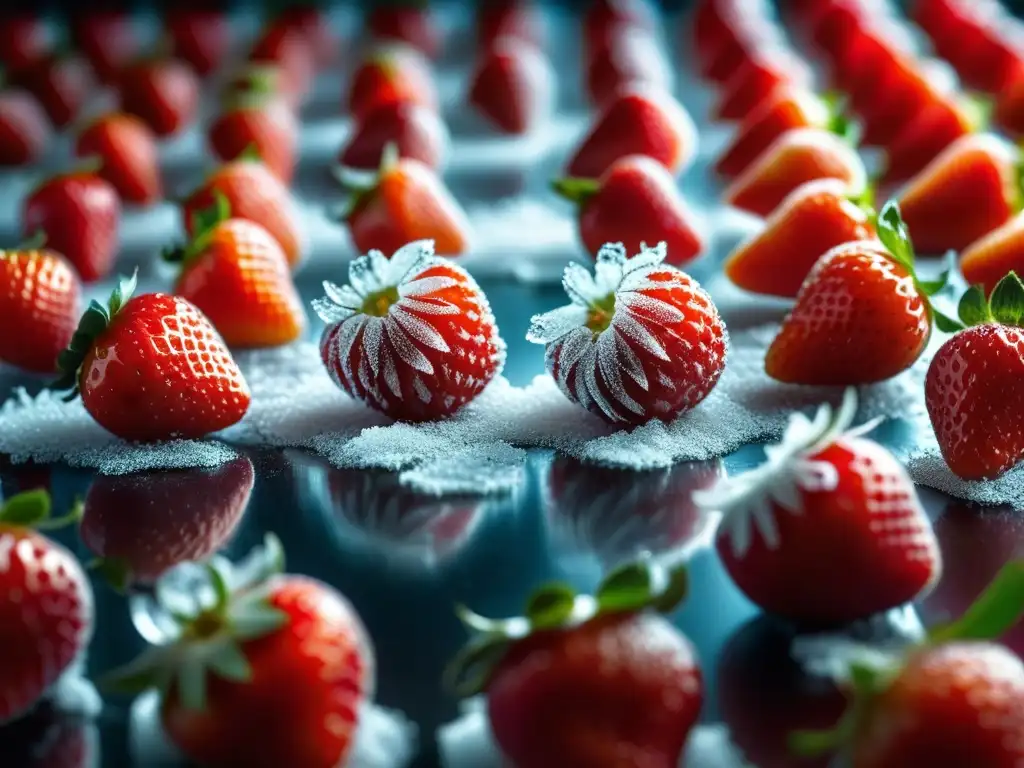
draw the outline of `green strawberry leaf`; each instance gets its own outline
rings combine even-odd
[[[445,670],[444,675],[445,686],[461,698],[467,698],[483,692],[495,670],[504,658],[511,646],[508,639],[500,635],[485,635],[471,641],[454,657]]]
[[[877,219],[876,227],[879,239],[889,252],[895,262],[906,268],[909,273],[914,274],[915,270],[915,258],[909,232],[901,216],[898,204],[894,201],[889,201],[883,207]]]
[[[286,625],[289,619],[288,614],[268,604],[260,595],[257,599],[247,600],[243,598],[237,601],[229,611],[229,620],[232,630],[232,635],[240,641],[247,641],[268,635]]]
[[[1014,271],[1012,271],[999,281],[989,298],[989,306],[991,315],[995,321],[1003,325],[1016,327],[1021,325],[1021,321],[1024,316],[1024,284]]]
[[[246,147],[238,156],[236,159],[245,161],[263,163],[263,156],[258,146],[254,143],[250,143]]]
[[[234,642],[226,642],[212,654],[207,657],[207,662],[211,670],[220,677],[226,680],[239,683],[246,683],[252,680],[252,669],[240,646]]]
[[[685,600],[689,591],[689,578],[687,569],[681,565],[668,570],[668,584],[653,600],[651,604],[654,609],[663,614],[671,613]]]
[[[529,599],[525,612],[525,616],[534,628],[546,628],[563,626],[572,614],[575,605],[576,593],[569,585],[555,582],[541,586]]]
[[[567,177],[552,180],[551,189],[559,196],[579,206],[584,204],[599,191],[600,185],[597,180],[583,178]]]
[[[7,500],[0,509],[0,523],[8,525],[29,528],[33,528],[47,520],[51,513],[51,499],[49,493],[45,490],[39,489],[20,493]]]
[[[186,655],[181,659],[176,673],[177,691],[181,703],[184,709],[199,712],[205,709],[207,695],[207,668],[203,661],[197,658]]]
[[[956,320],[941,312],[932,307],[931,310],[933,320],[937,329],[943,333],[952,334],[964,330],[965,326]]]
[[[993,321],[988,301],[985,294],[984,289],[981,285],[972,285],[961,298],[958,307],[958,315],[963,324],[968,327],[984,324]]]
[[[651,569],[643,561],[623,565],[611,572],[598,587],[595,595],[600,611],[605,613],[635,610],[646,606],[652,598],[653,590]]]
[[[982,132],[987,130],[991,123],[994,107],[994,102],[992,98],[976,93],[971,93],[963,96],[960,103],[972,132]]]
[[[108,308],[109,315],[108,320],[116,315],[125,304],[129,301],[137,287],[137,281],[138,271],[136,268],[130,277],[120,277],[116,286],[110,298]]]
[[[982,594],[958,621],[933,629],[929,636],[929,642],[934,644],[967,640],[996,640],[1019,623],[1024,615],[1024,559],[1017,559],[1006,564]]]
[[[98,558],[87,564],[87,569],[96,573],[116,592],[124,595],[133,582],[133,573],[127,562],[120,558]]]
[[[917,282],[918,290],[926,296],[931,297],[941,292],[949,285],[949,281],[952,273],[952,269],[946,269],[934,280],[929,281],[919,280]]]
[[[223,192],[215,189],[213,193],[214,203],[206,209],[197,210],[192,213],[190,222],[193,238],[198,239],[222,222],[230,218],[231,214],[230,202]]]

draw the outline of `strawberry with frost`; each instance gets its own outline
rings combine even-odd
[[[733,581],[751,601],[766,611],[798,623],[821,626],[851,623],[908,603],[929,590],[941,575],[941,556],[932,527],[905,469],[889,451],[862,436],[878,425],[875,421],[850,430],[857,409],[856,390],[849,388],[838,412],[823,404],[812,420],[795,412],[780,443],[766,448],[767,461],[755,470],[724,480],[712,489],[694,494],[699,507],[724,514],[716,538],[716,549]]]
[[[727,346],[726,328],[710,296],[687,274],[666,264],[667,250],[664,243],[653,249],[642,246],[639,254],[629,259],[622,244],[606,245],[598,254],[594,275],[575,262],[567,268],[562,282],[572,303],[533,318],[527,340],[546,345],[546,367],[566,397],[614,425],[638,425],[657,418],[668,422],[696,406],[711,392],[724,370]]]
[[[343,391],[397,420],[417,422],[445,418],[476,397],[502,369],[506,347],[500,336],[486,297],[471,276],[461,267],[435,255],[433,241],[415,241],[400,248],[389,258],[376,249],[352,262],[349,269],[350,283],[343,286],[324,282],[326,297],[314,301],[314,309],[327,325],[320,340],[321,357],[332,379]]]

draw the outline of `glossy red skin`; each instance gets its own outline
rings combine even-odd
[[[668,245],[666,263],[679,267],[695,259],[704,249],[704,242],[695,225],[694,216],[679,191],[672,174],[656,161],[646,156],[628,156],[615,162],[599,180],[599,191],[583,203],[578,212],[578,223],[581,240],[594,257],[606,243],[622,242],[630,254],[639,253],[642,242],[653,246],[663,241]]]
[[[207,707],[200,712],[182,707],[173,685],[161,704],[160,719],[171,740],[191,759],[206,765],[241,765],[264,768],[289,765],[328,768],[346,764],[351,753],[360,716],[359,708],[373,692],[374,659],[364,627],[349,602],[330,587],[306,577],[289,575],[274,578],[269,585],[269,604],[288,615],[286,627],[241,645],[253,673],[252,680],[240,684],[212,674],[207,679]]]
[[[126,567],[131,585],[152,585],[165,572],[182,562],[203,562],[224,547],[236,531],[249,502],[254,482],[253,464],[248,458],[240,457],[212,469],[164,470],[126,475],[100,475],[88,488],[78,532],[91,554]]]
[[[539,632],[514,644],[487,683],[487,709],[492,733],[502,752],[515,765],[537,768],[565,768],[569,766],[608,768],[643,762],[653,768],[674,768],[679,762],[686,739],[697,720],[703,700],[702,677],[692,644],[662,617],[648,614],[622,614],[594,620],[576,629]]]
[[[724,85],[766,44],[760,37],[752,21],[741,21],[732,35],[723,39],[721,44],[709,57],[706,64],[698,68],[698,73],[705,79],[715,84]]]
[[[57,357],[68,345],[77,326],[81,301],[80,279],[66,259],[52,251],[0,251],[0,308],[5,323],[4,333],[0,337],[0,360],[19,368],[36,373],[53,374],[57,372]]]
[[[888,71],[898,65],[899,57],[903,55],[898,46],[886,38],[880,28],[866,25],[856,29],[833,50],[831,58],[830,79],[833,86],[846,94],[857,104],[870,103],[872,87],[876,88],[886,79]]]
[[[124,203],[147,207],[163,198],[163,191],[156,137],[145,123],[131,115],[112,113],[96,120],[79,135],[75,145],[75,155],[84,158],[100,158],[102,162],[99,174],[114,186]]]
[[[300,2],[287,7],[276,17],[276,23],[292,27],[302,34],[312,52],[313,60],[318,69],[322,69],[334,63],[338,57],[338,43],[327,19],[317,4]]]
[[[712,61],[725,46],[734,44],[740,34],[744,32],[745,26],[742,17],[744,9],[740,0],[701,0],[695,4],[691,26],[693,31],[686,42],[694,52],[694,63],[698,72],[706,72]]]
[[[1007,84],[1000,94],[996,97],[992,118],[993,124],[1013,138],[1018,138],[1024,135],[1024,67]]]
[[[73,663],[91,639],[93,623],[93,599],[88,579],[73,554],[59,544],[30,529],[3,524],[0,528],[0,546],[6,554],[0,574],[0,622],[4,627],[4,652],[0,658],[0,722],[11,720],[27,712]]]
[[[530,132],[550,111],[554,94],[554,76],[549,63],[542,53],[530,44],[513,38],[508,38],[495,42],[483,55],[471,77],[467,101],[497,129],[508,134],[520,135]]]
[[[1021,49],[1021,40],[1024,35],[1024,27],[1017,19],[1007,18],[992,22],[983,22],[966,26],[957,32],[967,51],[961,51],[954,64],[965,86],[984,93],[999,95],[1006,86],[1024,65],[1024,53]]]
[[[299,133],[298,118],[281,98],[255,102],[252,106],[230,107],[211,123],[208,129],[209,144],[215,156],[224,161],[232,161],[242,156],[250,147],[254,147],[263,163],[285,184],[289,184],[294,174]]]
[[[861,143],[866,146],[887,146],[923,112],[932,106],[940,96],[915,63],[907,59],[900,59],[899,66],[889,70],[887,78],[882,81],[874,97],[854,107],[862,121]]]
[[[168,137],[190,126],[195,119],[199,103],[200,86],[196,75],[187,64],[171,59],[162,61],[146,62],[125,68],[119,75],[120,105],[121,111],[135,115],[144,121],[158,137]]]
[[[631,85],[621,90],[605,107],[595,119],[590,130],[574,152],[567,166],[567,175],[585,178],[596,178],[603,174],[615,161],[628,155],[641,154],[653,157],[674,173],[680,172],[695,154],[697,138],[693,123],[684,107],[669,94],[641,86]]]
[[[604,45],[590,56],[585,68],[585,85],[589,99],[594,106],[600,107],[607,103],[620,89],[633,83],[639,83],[668,89],[670,85],[668,64],[663,58],[655,38],[649,31],[630,25],[619,25],[610,30]]]
[[[163,294],[142,294],[128,301],[93,343],[82,364],[79,381],[83,405],[98,424],[124,440],[145,442],[202,437],[237,423],[249,408],[250,394],[244,377],[209,321],[185,300]],[[146,419],[139,419],[140,412],[148,415]]]
[[[225,12],[214,9],[198,8],[169,9],[165,18],[165,25],[171,40],[173,55],[190,65],[198,75],[205,76],[217,70],[223,61],[231,42],[231,32]]]
[[[311,87],[315,69],[313,54],[308,45],[306,36],[294,27],[286,24],[272,23],[266,28],[250,50],[248,61],[259,64],[270,64],[278,66],[281,72],[280,90],[288,95],[297,103],[301,103]]]
[[[105,277],[112,268],[119,244],[121,205],[116,189],[108,182],[94,173],[72,173],[52,178],[34,189],[24,201],[22,211],[22,233],[28,239],[40,232],[45,234],[47,247],[57,251],[70,261],[83,281],[89,283]]]
[[[811,88],[812,75],[805,63],[789,50],[774,50],[762,55],[753,57],[734,74],[725,84],[718,102],[713,111],[713,118],[717,120],[731,120],[742,121],[768,100],[779,87],[786,86],[801,88]]]
[[[376,170],[380,167],[385,147],[390,144],[394,145],[400,157],[413,158],[434,169],[442,168],[446,159],[450,139],[447,127],[435,111],[413,102],[393,102],[380,105],[363,119],[342,148],[338,161],[342,166],[365,170]]]
[[[941,44],[948,40],[964,20],[958,8],[964,4],[953,0],[915,0],[911,4],[909,17],[922,28],[935,44]]]
[[[362,63],[353,76],[347,95],[347,109],[356,121],[362,120],[372,111],[382,104],[400,101],[412,101],[434,110],[438,110],[439,100],[433,76],[426,61],[413,50],[405,48],[393,48],[372,56]]]
[[[131,18],[126,14],[116,10],[103,10],[91,9],[78,15],[73,19],[71,29],[73,38],[78,48],[90,62],[96,75],[104,82],[109,83],[114,81],[121,67],[139,54],[139,44],[131,25]]]
[[[94,84],[87,61],[73,57],[60,57],[45,55],[12,76],[12,82],[24,88],[35,96],[44,109],[52,125],[57,128],[65,128],[76,119]]]
[[[655,17],[651,7],[645,0],[596,0],[589,4],[582,18],[583,34],[583,48],[585,60],[591,58],[593,53],[603,48],[615,29],[622,25],[629,25],[650,31],[656,28]]]
[[[37,100],[26,91],[11,89],[0,91],[0,167],[23,166],[38,161],[47,150],[53,134],[45,112]]]
[[[443,42],[441,33],[428,7],[421,8],[413,7],[377,7],[368,14],[366,21],[367,30],[376,38],[399,41],[411,45],[431,59],[438,57]]]
[[[881,446],[860,438],[844,437],[813,455],[812,459],[833,465],[839,476],[835,490],[798,490],[805,513],[797,515],[772,503],[772,513],[778,532],[779,547],[772,548],[754,528],[749,548],[741,556],[735,552],[728,522],[723,521],[716,538],[716,548],[729,575],[750,600],[769,613],[810,626],[831,626],[851,623],[902,605],[928,590],[941,574],[941,556],[928,518],[917,498],[915,488],[900,463]]]
[[[960,253],[959,261],[961,272],[968,285],[981,285],[984,289],[985,295],[989,296],[1001,280],[1012,271],[1024,274],[1024,218],[1019,212],[1006,223],[976,241]]]
[[[8,75],[19,72],[46,56],[52,47],[44,23],[32,13],[5,13],[0,20],[0,62],[6,69]]]
[[[975,128],[969,117],[953,98],[937,98],[932,104],[919,114],[897,134],[887,147],[885,171],[878,183],[882,186],[894,185],[911,178],[922,170],[939,154],[958,139],[972,132]]]
[[[818,10],[807,19],[806,30],[815,49],[826,58],[831,58],[831,51],[841,49],[866,21],[870,12],[868,5],[860,0],[829,0],[818,4]]]
[[[480,5],[477,13],[477,44],[484,49],[489,48],[497,39],[512,37],[540,47],[544,41],[543,20],[531,0],[500,0]]]

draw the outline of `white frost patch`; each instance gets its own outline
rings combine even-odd
[[[1024,464],[1019,465],[997,479],[989,481],[969,481],[961,479],[950,470],[942,456],[939,447],[929,424],[925,423],[920,435],[918,444],[909,454],[906,460],[909,473],[915,483],[935,489],[954,497],[988,506],[1008,505],[1018,508],[1024,506]]]
[[[339,768],[403,768],[408,765],[414,755],[417,736],[417,727],[400,712],[384,708],[372,703],[362,703],[359,714],[360,719],[351,755]]]
[[[400,483],[422,493],[435,496],[465,494],[493,494],[516,490],[522,483],[525,476],[526,451],[498,442],[478,446],[424,463],[401,473],[399,477]]]

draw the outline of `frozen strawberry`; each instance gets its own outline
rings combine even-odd
[[[683,106],[668,93],[633,84],[623,89],[610,101],[596,118],[589,131],[572,155],[566,169],[567,175],[584,178],[598,178],[617,160],[625,156],[638,154],[652,157],[675,174],[681,173],[695,155],[697,148],[697,131],[692,119]]]
[[[28,712],[83,652],[91,639],[93,627],[93,596],[88,579],[72,552],[39,532],[66,521],[51,519],[50,496],[44,491],[32,491],[12,497],[0,506],[0,546],[5,554],[0,564],[0,616],[4,629],[4,652],[0,662],[0,721],[13,720]]]
[[[221,195],[226,199],[233,217],[257,222],[273,236],[284,252],[290,266],[294,268],[302,261],[304,247],[303,236],[294,201],[288,188],[258,160],[240,159],[222,165],[210,173],[201,185],[182,202],[181,210],[183,227],[191,238],[197,234],[195,227],[197,214],[210,209]]]
[[[539,47],[542,45],[544,36],[543,20],[535,4],[530,0],[499,0],[481,5],[477,11],[477,44],[483,49],[489,48],[496,40],[503,38],[515,38]]]
[[[555,192],[576,204],[580,237],[588,251],[595,257],[607,242],[621,242],[628,252],[639,252],[645,242],[664,242],[667,247],[667,264],[680,266],[694,259],[704,249],[704,241],[696,226],[693,215],[682,196],[671,173],[655,160],[642,155],[631,155],[618,160],[597,180],[569,178],[556,180],[553,184]]]
[[[959,318],[966,328],[947,340],[932,359],[925,381],[925,400],[938,445],[947,464],[954,474],[966,480],[994,479],[1012,468],[1024,458],[1024,432],[1014,427],[1024,395],[1020,377],[1024,371],[1024,357],[1021,353],[1024,337],[1021,321],[1024,304],[1024,285],[1012,271],[998,283],[988,299],[980,286],[971,287],[960,301]]]
[[[0,250],[0,313],[4,320],[4,332],[0,336],[0,361],[31,372],[51,374],[57,371],[57,358],[72,339],[80,309],[81,286],[79,278],[67,260],[52,250],[24,249]]]
[[[722,482],[712,490],[697,493],[696,500],[703,509],[722,513],[715,546],[729,575],[744,594],[764,611],[802,624],[820,626],[846,624],[901,606],[929,590],[941,575],[941,557],[933,531],[912,482],[900,462],[882,446],[859,435],[875,424],[849,431],[857,408],[856,390],[848,388],[838,412],[823,404],[812,421],[799,412],[792,415],[782,442],[767,449],[768,460],[760,467]]]
[[[139,117],[160,137],[171,136],[190,126],[195,119],[199,103],[199,81],[189,65],[174,59],[150,59],[133,63],[122,70],[118,76],[121,111]]]
[[[720,98],[712,113],[714,119],[743,121],[771,98],[776,89],[783,86],[805,89],[811,87],[813,79],[811,71],[805,62],[788,48],[769,50],[755,57],[738,69],[725,84]]]
[[[58,358],[63,377],[53,388],[68,391],[67,399],[81,395],[84,407],[100,426],[126,441],[148,441],[199,438],[237,423],[249,408],[250,394],[241,372],[214,327],[192,304],[181,298],[158,293],[130,297],[136,285],[134,279],[122,280],[105,306],[93,300],[83,316],[67,349]]]
[[[369,113],[355,128],[353,133],[341,150],[339,161],[342,167],[365,170],[377,169],[381,166],[386,146],[393,145],[400,157],[412,158],[434,169],[441,169],[446,162],[450,141],[449,131],[441,117],[433,110],[411,101],[384,102]]]
[[[219,115],[208,127],[208,142],[216,157],[223,161],[232,161],[254,154],[285,184],[289,184],[294,174],[299,135],[299,124],[296,115],[283,100],[270,93],[253,92],[244,94],[238,94],[225,100]]]
[[[0,92],[0,167],[23,166],[37,162],[49,148],[52,132],[47,116],[38,101],[28,92],[18,89],[5,89]]]
[[[678,765],[689,733],[698,720],[703,701],[703,679],[696,653],[689,640],[661,615],[672,613],[685,596],[687,578],[683,566],[669,571],[645,561],[616,568],[597,588],[595,597],[578,595],[571,586],[555,582],[541,587],[529,599],[524,617],[510,621],[485,619],[460,608],[464,621],[479,633],[453,662],[447,674],[457,693],[467,696],[486,691],[488,728],[510,764],[540,768],[579,766],[609,768],[625,764]],[[507,632],[504,627],[521,626],[523,631]]]
[[[174,292],[191,303],[206,316],[228,346],[234,348],[273,347],[290,343],[301,336],[307,325],[303,306],[291,277],[288,260],[280,245],[266,229],[258,223],[242,218],[231,218],[230,205],[226,197],[215,193],[216,202],[209,210],[194,213],[191,228],[194,233],[188,244],[165,251],[165,260],[181,265]]]
[[[811,92],[789,86],[784,86],[777,89],[741,122],[730,142],[715,163],[715,172],[726,180],[734,179],[754,163],[776,141],[789,131],[805,128],[841,128],[840,118],[829,104]]]
[[[963,136],[945,149],[900,192],[899,201],[902,214],[918,251],[924,254],[940,255],[949,250],[960,251],[1009,220],[1018,208],[1021,194],[1018,181],[1019,151],[993,134],[980,133]]]
[[[1007,222],[976,241],[960,254],[960,269],[968,285],[980,285],[986,296],[990,295],[1000,281],[1010,272],[1024,275],[1024,213],[1018,213]]]
[[[821,179],[838,179],[853,189],[863,189],[867,186],[866,172],[863,163],[848,138],[820,128],[805,128],[787,132],[780,137],[728,186],[723,194],[724,201],[730,205],[758,216],[767,217],[778,208],[788,195],[805,183]]]
[[[76,46],[90,62],[95,73],[104,82],[113,82],[122,66],[137,56],[139,52],[139,41],[129,14],[116,8],[106,10],[91,8],[74,15],[71,25],[72,39]]]
[[[160,470],[124,475],[97,475],[87,491],[79,532],[83,543],[100,561],[97,566],[115,587],[154,585],[163,573],[185,561],[204,562],[224,547],[237,529],[251,497],[254,481],[253,463],[247,458],[240,456],[213,469]]]
[[[133,694],[157,686],[160,698],[160,721],[167,736],[190,760],[201,764],[262,766],[291,765],[322,768],[350,764],[363,707],[373,690],[374,658],[364,626],[349,601],[331,587],[309,577],[280,573],[283,557],[276,539],[269,537],[266,550],[250,556],[249,567],[235,571],[219,557],[206,565],[207,581],[194,611],[183,615],[179,607],[159,604],[176,631],[168,633],[167,644],[152,647],[130,664],[106,677],[109,689]]]
[[[51,41],[43,19],[29,12],[13,12],[5,11],[0,18],[0,62],[9,74],[18,73],[46,56],[51,51]]]
[[[22,203],[22,229],[26,239],[42,234],[47,247],[59,252],[70,261],[84,282],[93,282],[106,276],[111,270],[118,250],[121,213],[121,204],[115,188],[90,168],[85,168],[54,176],[38,185]]]
[[[298,2],[290,4],[281,11],[275,19],[275,23],[289,27],[299,32],[305,40],[317,69],[323,69],[330,66],[337,60],[338,44],[327,15],[319,2]]]
[[[724,263],[725,274],[735,285],[749,292],[795,299],[810,270],[821,256],[831,249],[844,243],[871,239],[874,233],[865,192],[851,189],[846,183],[837,179],[822,179],[802,185],[789,194],[766,220],[763,229],[735,249]]]
[[[11,82],[30,92],[40,103],[53,126],[59,129],[65,128],[76,119],[95,85],[88,64],[82,59],[71,56],[59,56],[50,54],[40,58],[11,77]]]
[[[470,79],[467,100],[475,109],[501,131],[510,134],[524,134],[535,128],[550,112],[553,103],[555,78],[550,64],[543,54],[531,44],[514,38],[496,40],[487,50],[477,64]]]
[[[454,263],[437,257],[429,240],[406,244],[388,258],[377,249],[351,263],[349,284],[343,287],[326,283],[327,297],[314,302],[314,310],[327,325],[320,340],[321,356],[330,376],[342,390],[396,420],[416,422],[437,420],[448,416],[476,397],[501,370],[506,353],[486,297],[470,275]]]
[[[271,65],[279,68],[281,75],[278,85],[281,92],[287,94],[291,103],[301,104],[308,93],[314,76],[315,66],[305,34],[287,23],[271,23],[266,27],[249,52],[248,62],[258,65]]]
[[[567,398],[612,424],[625,426],[641,424],[654,419],[669,421],[697,406],[715,387],[725,366],[727,343],[725,326],[710,296],[690,276],[664,263],[667,255],[664,243],[630,258],[622,244],[608,245],[597,254],[596,277],[575,263],[566,269],[564,282],[572,304],[532,318],[528,341],[546,345],[546,367]]]
[[[231,32],[228,18],[224,12],[214,7],[197,7],[175,8],[168,9],[165,18],[165,26],[171,42],[171,51],[174,56],[190,65],[199,76],[206,76],[218,69],[227,55],[231,40]]]
[[[366,27],[371,35],[382,40],[397,41],[414,47],[430,58],[435,58],[440,54],[443,38],[427,3],[413,2],[382,4],[370,11],[366,19]]]
[[[601,48],[591,53],[585,67],[585,87],[591,103],[598,108],[602,107],[624,87],[634,84],[644,85],[667,91],[671,88],[672,76],[668,63],[660,49],[658,42],[651,31],[632,24],[624,24],[611,29],[607,34],[607,40]]]
[[[357,122],[362,120],[372,111],[382,104],[400,101],[411,101],[437,111],[439,101],[430,65],[419,51],[406,45],[390,44],[376,48],[360,65],[351,81],[347,97],[347,109]]]
[[[98,173],[115,187],[123,202],[132,205],[146,206],[154,204],[163,197],[163,185],[160,173],[159,158],[156,136],[148,126],[137,117],[122,113],[108,113],[91,122],[79,135],[75,144],[75,155],[84,158],[97,158],[101,164]]]
[[[352,240],[358,250],[363,253],[375,250],[393,253],[409,242],[417,240],[433,240],[437,254],[443,256],[458,256],[468,251],[471,231],[468,217],[436,172],[418,160],[399,157],[393,145],[385,149],[380,169],[375,178],[367,183],[346,181],[352,192],[352,200],[345,218]]]
[[[796,297],[796,303],[767,352],[765,368],[770,377],[788,383],[815,385],[852,386],[887,380],[909,368],[918,359],[927,344],[934,318],[948,331],[950,322],[943,316],[937,318],[928,297],[945,288],[947,275],[934,282],[923,282],[916,276],[914,249],[895,203],[888,203],[876,222],[878,239],[844,243],[825,253],[814,265]]]

